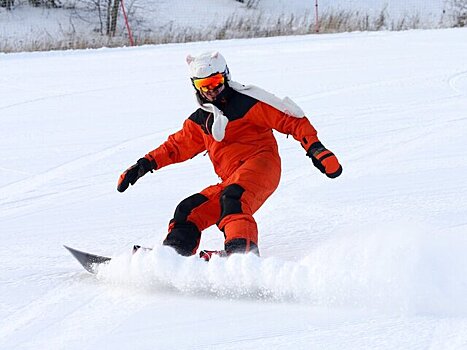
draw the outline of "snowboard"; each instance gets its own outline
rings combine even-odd
[[[64,245],[64,246],[76,259],[82,266],[85,270],[93,274],[97,274],[98,269],[100,265],[104,264],[109,262],[112,258],[104,256],[97,255],[85,252],[72,248],[68,246]],[[226,251],[207,250],[203,250],[199,252],[199,257],[205,261],[209,261],[213,255],[217,255],[221,257],[227,257]],[[152,250],[152,248],[144,247],[138,245],[134,245],[132,252],[134,254],[139,250]]]
[[[74,256],[83,267],[87,271],[93,274],[96,274],[98,269],[99,265],[107,263],[112,259],[109,257],[101,256],[92,254],[85,252],[80,251],[65,245],[63,246]]]
[[[83,267],[87,271],[93,274],[96,274],[100,265],[104,264],[109,262],[112,258],[104,256],[97,255],[75,249],[65,245],[64,246],[78,261]],[[140,250],[152,250],[152,248],[144,247],[138,245],[134,245],[132,251],[133,255],[136,251]]]

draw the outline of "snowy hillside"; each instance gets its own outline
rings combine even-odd
[[[467,349],[467,181],[467,29],[448,30],[360,33],[225,41],[115,49],[0,55],[0,237],[0,349],[374,349]],[[196,258],[182,258],[159,246],[178,201],[218,181],[206,156],[150,173],[122,195],[116,191],[118,174],[176,130],[195,107],[184,56],[216,48],[227,58],[234,80],[257,84],[281,96],[289,95],[303,108],[319,132],[321,140],[339,156],[345,170],[341,177],[331,181],[314,168],[296,140],[276,133],[284,166],[280,187],[257,214],[262,258],[239,256],[204,263]],[[62,245],[116,257],[96,277],[85,272]],[[222,234],[212,227],[203,235],[201,248],[222,248]],[[143,252],[131,257],[130,248],[136,243],[157,248],[152,252]]]
[[[315,0],[264,0],[239,2],[232,0],[198,0],[194,3],[183,0],[125,0],[132,34],[138,44],[212,40],[218,38],[261,36],[261,31],[274,28],[293,34],[306,34],[308,26],[315,27]],[[58,8],[31,7],[27,2],[17,0],[11,12],[0,7],[0,51],[7,52],[76,48],[130,45],[126,26],[121,10],[117,23],[116,37],[111,40],[106,36],[106,7],[100,1],[72,0],[54,0],[62,6]],[[321,1],[317,2],[319,17],[325,31],[343,31],[374,30],[374,22],[380,22],[383,12],[382,29],[432,28],[451,27],[457,16],[452,6],[452,0],[343,0]],[[358,27],[358,22],[368,22],[367,27]],[[335,28],[337,22],[348,23],[340,28]],[[255,4],[249,8],[248,3]],[[333,20],[329,17],[332,13]]]

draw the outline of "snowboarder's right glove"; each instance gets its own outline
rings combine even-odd
[[[139,178],[143,176],[148,172],[152,172],[157,167],[155,163],[156,162],[152,162],[146,158],[140,158],[137,163],[128,168],[125,172],[122,173],[119,179],[117,189],[120,192],[124,192],[128,188],[130,184],[134,185]]]
[[[314,142],[310,147],[307,154],[312,160],[315,167],[317,168],[323,173],[330,178],[335,178],[342,174],[342,167],[339,163],[338,159],[332,152],[328,150],[323,146],[321,142]]]

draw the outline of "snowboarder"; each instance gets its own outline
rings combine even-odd
[[[191,80],[199,107],[184,123],[181,130],[169,136],[167,141],[141,158],[121,175],[118,182],[118,191],[123,192],[145,174],[168,165],[185,161],[204,151],[208,152],[215,171],[222,181],[184,199],[177,207],[169,225],[168,233],[162,244],[172,247],[181,255],[188,256],[195,254],[198,248],[202,231],[215,223],[224,234],[224,251],[202,251],[199,255],[208,261],[212,254],[226,255],[250,252],[258,253],[258,229],[253,215],[278,186],[281,174],[281,161],[273,129],[292,136],[299,142],[318,169],[330,178],[337,178],[343,171],[336,156],[321,143],[314,128],[299,107],[289,98],[280,99],[258,87],[242,85],[231,80],[229,69],[223,56],[217,52],[207,52],[195,57],[187,56]]]

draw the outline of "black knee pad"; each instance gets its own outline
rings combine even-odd
[[[197,193],[181,201],[177,207],[174,214],[174,222],[181,223],[186,222],[188,217],[192,210],[199,206],[205,202],[209,200],[207,197],[199,193]]]
[[[194,224],[190,222],[180,223],[175,222],[171,230],[168,234],[166,238],[163,242],[163,245],[169,246],[175,249],[180,255],[187,256],[193,255],[198,246],[201,237],[201,233],[198,228]]]
[[[240,200],[242,195],[245,191],[244,188],[237,184],[233,184],[226,187],[222,192],[220,199],[221,211],[221,215],[219,219],[218,224],[222,219],[228,215],[242,213],[241,200]]]

